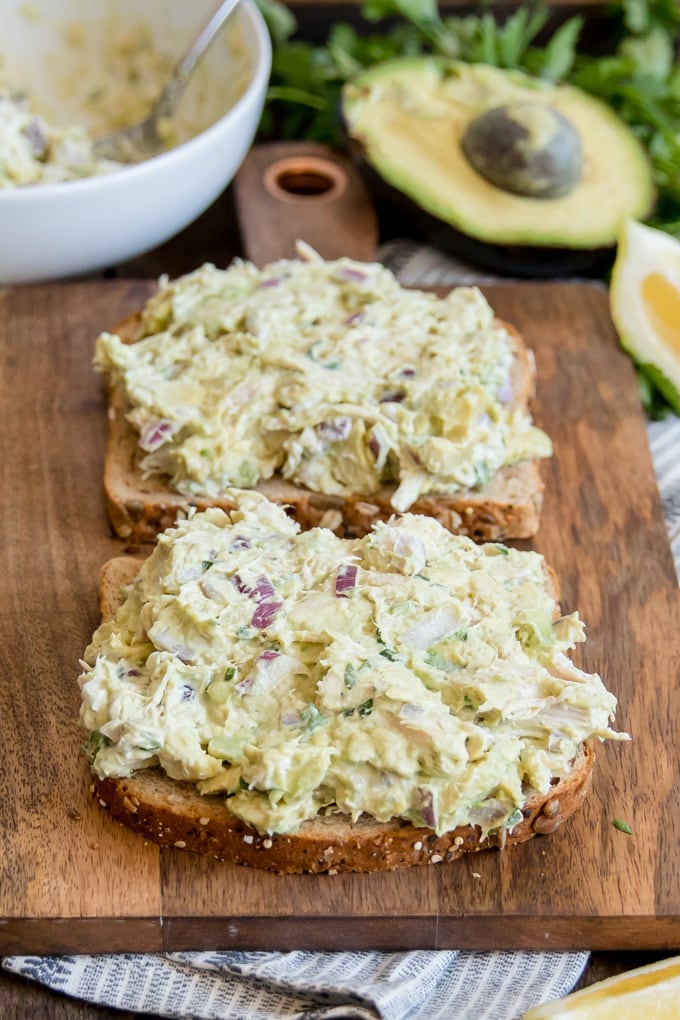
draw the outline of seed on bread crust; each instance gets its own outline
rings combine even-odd
[[[144,769],[128,778],[94,778],[93,791],[114,818],[164,847],[178,847],[232,863],[251,866],[281,874],[365,872],[391,870],[416,865],[451,863],[467,853],[513,845],[553,830],[579,808],[589,788],[594,758],[593,748],[588,743],[579,750],[570,773],[551,787],[548,796],[534,795],[527,804],[528,815],[511,830],[505,829],[483,836],[477,827],[465,826],[441,835],[396,819],[383,824],[363,816],[356,822],[339,814],[323,815],[304,823],[297,832],[264,837],[228,812],[228,801],[218,796],[201,796],[193,785],[171,780],[158,769]],[[124,801],[139,802],[138,810],[131,814]]]

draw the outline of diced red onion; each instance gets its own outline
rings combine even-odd
[[[239,592],[256,600],[258,604],[251,621],[251,625],[258,629],[264,629],[271,624],[282,603],[274,600],[276,592],[269,579],[262,575],[258,577],[253,585],[246,584],[238,573],[232,577],[232,581]]]
[[[399,377],[405,378],[414,377],[416,374],[416,370],[411,367],[406,367],[401,369],[399,373]]]
[[[197,660],[197,653],[186,645],[177,641],[167,629],[150,636],[155,646],[160,650],[169,652],[176,656],[181,661],[186,664],[194,664]]]
[[[137,668],[132,668],[127,671],[127,676],[132,677],[139,677],[141,674],[140,670],[136,669]]]
[[[270,581],[263,574],[258,577],[253,585],[244,582],[238,573],[232,576],[232,582],[240,593],[255,599],[258,603],[270,600],[276,593],[274,588]]]
[[[49,139],[42,123],[39,118],[34,118],[24,127],[22,132],[29,142],[32,156],[37,159],[41,159],[46,154],[49,142]]]
[[[342,567],[336,576],[335,589],[335,597],[349,597],[348,593],[354,589],[356,585],[357,569],[356,565],[349,564]]]
[[[203,569],[199,566],[195,567],[189,567],[178,572],[178,579],[180,583],[185,583],[189,581],[195,580],[201,577],[203,573]]]
[[[154,419],[146,424],[141,431],[138,443],[141,448],[146,452],[154,452],[161,446],[170,439],[175,428],[174,423],[166,419]]]
[[[253,597],[255,597],[258,602],[263,602],[271,600],[276,593],[274,588],[270,581],[263,574],[256,580],[253,591]]]
[[[340,416],[320,422],[316,427],[319,434],[323,439],[332,441],[345,440],[349,437],[351,430],[351,419],[346,416]]]
[[[379,403],[395,402],[399,403],[403,401],[406,395],[405,391],[400,389],[394,389],[396,390],[387,391],[379,397]]]
[[[280,278],[268,278],[262,281],[260,285],[261,288],[270,288],[278,286],[281,282]]]
[[[410,702],[406,702],[402,706],[399,712],[399,717],[406,722],[411,722],[421,719],[425,713],[425,709],[421,706]]]
[[[419,650],[428,649],[454,631],[460,628],[461,622],[460,618],[451,605],[444,605],[427,613],[421,621],[401,635],[401,644],[410,649]]]
[[[230,551],[238,551],[250,549],[252,545],[251,541],[246,536],[238,536],[230,543]]]
[[[258,629],[264,629],[271,625],[276,615],[281,607],[282,603],[274,601],[268,601],[266,602],[260,602],[252,617],[251,624]]]
[[[252,590],[241,578],[238,573],[231,578],[232,582],[238,591],[242,594],[246,594],[250,595]]]
[[[338,274],[342,279],[362,282],[367,279],[367,275],[364,271],[348,266],[341,266]]]
[[[275,687],[282,678],[289,676],[299,670],[299,665],[295,659],[272,649],[268,649],[260,654],[256,659],[250,672],[235,687],[241,693],[248,693],[256,685],[259,690],[270,690]],[[299,714],[295,712],[295,719],[299,724]]]
[[[345,321],[345,325],[354,325],[360,322],[364,319],[365,315],[364,311],[358,311],[349,316]]]
[[[378,471],[382,471],[384,467],[389,453],[390,445],[389,440],[380,426],[376,425],[371,429],[368,443],[368,447],[375,459],[375,466]]]
[[[196,697],[196,692],[194,688],[189,684],[184,684],[182,687],[182,701],[192,700]]]
[[[218,599],[219,593],[215,587],[206,579],[199,580],[199,587],[203,595],[210,600]]]
[[[436,828],[437,820],[432,791],[426,790],[419,788],[418,791],[422,798],[421,804],[419,810],[425,824],[430,827]]]
[[[510,375],[508,375],[505,380],[498,389],[496,395],[498,401],[502,404],[508,404],[512,400],[513,394],[513,389]]]
[[[281,713],[280,721],[282,726],[287,727],[295,727],[300,725],[302,720],[299,713],[288,710]]]
[[[484,829],[499,823],[507,816],[508,812],[506,807],[500,800],[491,797],[488,801],[470,810],[469,817],[469,824],[478,825]]]

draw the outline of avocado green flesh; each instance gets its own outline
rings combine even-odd
[[[547,792],[552,778],[564,775],[582,740],[617,736],[609,727],[616,702],[597,675],[579,671],[564,653],[584,636],[577,613],[553,622],[554,602],[545,589],[542,556],[452,535],[433,519],[408,514],[376,527],[363,539],[343,540],[324,528],[302,533],[281,508],[253,492],[231,491],[237,509],[228,514],[215,509],[194,515],[162,535],[113,620],[100,626],[85,654],[81,715],[95,772],[100,776],[122,776],[158,764],[173,778],[196,783],[202,793],[226,796],[231,812],[265,832],[292,832],[305,820],[327,810],[386,821],[395,816],[445,832],[460,824],[478,824],[484,832],[511,824],[531,791]]]
[[[494,244],[550,246],[590,250],[613,245],[624,217],[644,217],[652,206],[654,191],[650,168],[640,144],[609,107],[573,86],[547,84],[518,72],[509,72],[481,65],[467,65],[428,56],[389,61],[366,71],[344,88],[343,112],[349,135],[361,144],[365,159],[383,178],[431,214],[471,237]],[[566,195],[548,200],[514,195],[486,181],[467,160],[460,141],[472,119],[495,107],[519,102],[546,103],[565,116],[577,131],[583,150],[582,181]]]

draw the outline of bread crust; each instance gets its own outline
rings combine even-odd
[[[503,848],[552,832],[580,807],[590,787],[595,753],[591,741],[580,746],[568,775],[553,782],[547,794],[531,796],[522,810],[522,821],[511,830],[500,830],[484,836],[478,826],[465,825],[440,835],[425,827],[418,827],[398,818],[384,824],[364,815],[354,822],[343,814],[320,815],[305,822],[295,833],[264,835],[229,811],[226,797],[200,794],[193,784],[171,779],[159,768],[141,770],[126,778],[101,778],[93,774],[92,792],[114,819],[159,845],[184,849],[221,860],[283,874],[310,873],[372,872],[453,861],[463,855],[494,847]],[[120,602],[122,589],[133,580],[143,560],[126,555],[109,560],[101,570],[100,597],[103,619],[111,618]],[[546,585],[554,591],[554,572],[546,570]]]
[[[159,845],[184,849],[231,863],[249,866],[281,874],[389,871],[412,866],[450,862],[465,854],[493,847],[502,848],[550,833],[579,808],[589,789],[594,755],[590,744],[584,745],[569,774],[555,783],[547,795],[530,799],[522,811],[523,819],[512,831],[502,830],[484,837],[477,826],[460,826],[440,836],[426,827],[417,827],[396,818],[384,824],[362,815],[355,823],[346,815],[320,816],[304,823],[295,833],[264,835],[229,812],[226,798],[201,795],[193,785],[172,780],[158,769],[141,771],[128,778],[94,778],[93,793],[115,819]]]
[[[137,433],[125,418],[129,408],[121,391],[113,386],[109,390],[109,428],[104,475],[105,500],[108,517],[117,536],[133,542],[150,542],[190,507],[233,509],[227,498],[190,497],[177,493],[162,476],[144,478],[139,467],[140,457]],[[537,461],[524,460],[500,470],[483,489],[451,493],[432,493],[422,496],[409,508],[409,512],[435,517],[448,531],[468,536],[479,542],[529,538],[538,531],[544,486]],[[395,486],[387,486],[373,494],[341,496],[313,492],[279,477],[259,483],[255,488],[269,499],[286,507],[304,530],[317,526],[327,527],[342,537],[360,537],[368,533],[376,521],[389,519],[395,512],[390,502]],[[512,326],[499,320],[513,338],[517,355],[513,375],[514,403],[524,407],[533,393],[534,379],[533,360],[520,335]],[[140,335],[142,317],[140,311],[124,319],[114,331],[124,342],[133,343]]]

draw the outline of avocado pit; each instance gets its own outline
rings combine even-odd
[[[550,199],[561,197],[571,192],[581,179],[583,160],[579,134],[567,117],[548,103],[518,101],[487,110],[471,121],[461,138],[461,147],[468,161],[480,175],[493,185],[507,192],[531,198]]]

